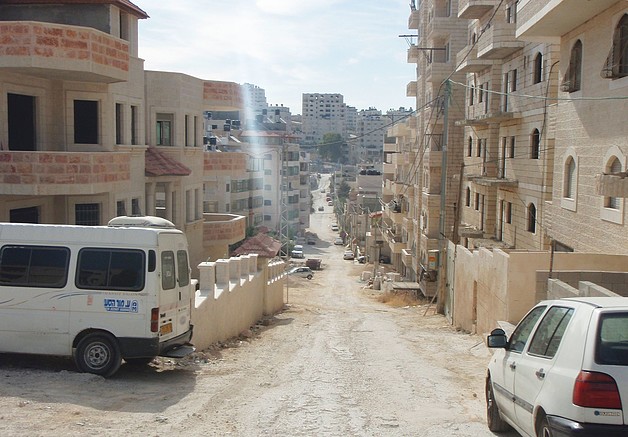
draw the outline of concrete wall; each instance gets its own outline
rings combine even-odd
[[[454,274],[453,325],[467,331],[480,333],[487,332],[496,326],[498,321],[505,321],[515,324],[538,302],[548,298],[547,278],[551,260],[549,252],[524,252],[481,249],[472,252],[458,244],[454,260]],[[568,286],[581,288],[580,295],[606,295],[614,291],[620,295],[626,295],[626,280],[628,268],[628,256],[580,253],[555,253],[552,267],[553,277],[562,277],[569,282]],[[556,296],[563,298],[563,294],[557,292]],[[585,283],[592,284],[583,289]]]
[[[265,315],[271,315],[284,308],[283,291],[286,278],[285,266],[282,261],[258,262],[258,255],[247,255],[241,257],[225,259],[220,259],[215,262],[202,262],[198,267],[200,273],[199,288],[195,295],[192,313],[192,322],[194,326],[193,344],[200,350],[205,349],[212,344],[236,336],[253,325]]]

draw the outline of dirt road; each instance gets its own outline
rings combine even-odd
[[[377,293],[363,288],[358,276],[367,266],[342,260],[343,247],[333,245],[331,207],[325,206],[326,211],[313,214],[311,228],[320,236],[317,245],[305,247],[306,257],[318,256],[324,258],[324,270],[316,273],[314,279],[291,278],[287,292],[289,302],[284,311],[227,346],[196,354],[194,359],[177,362],[162,360],[147,367],[134,368],[126,365],[111,379],[77,373],[69,360],[0,355],[0,436],[55,436],[66,435],[121,436],[197,436],[492,436],[485,426],[483,390],[485,366],[490,355],[479,337],[457,332],[449,326],[444,318],[421,306],[395,308],[377,301]]]

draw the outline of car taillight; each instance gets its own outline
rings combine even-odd
[[[158,307],[156,308],[152,308],[151,311],[151,332],[158,332],[159,328],[159,309]]]
[[[582,407],[593,408],[622,409],[619,391],[615,380],[609,375],[602,373],[585,371],[581,371],[576,379],[573,394],[573,403]]]

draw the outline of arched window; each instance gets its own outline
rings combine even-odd
[[[536,207],[534,203],[530,203],[527,208],[528,216],[527,230],[532,233],[536,233]]]
[[[540,153],[540,140],[541,138],[539,130],[535,128],[532,133],[531,135],[530,142],[530,158],[533,159],[539,159]]]
[[[572,48],[570,56],[570,62],[568,68],[568,74],[566,82],[562,90],[570,92],[578,91],[581,89],[582,73],[582,54],[583,47],[581,41],[578,39]]]
[[[613,157],[607,166],[606,171],[608,173],[618,173],[622,171],[622,167],[621,163],[617,157]],[[607,196],[604,200],[604,206],[607,208],[619,210],[620,206],[619,198],[615,197]]]
[[[534,60],[534,64],[533,83],[536,84],[541,82],[542,80],[543,66],[543,57],[541,53],[538,53]]]
[[[563,197],[571,199],[574,199],[575,195],[576,182],[576,167],[575,160],[570,156],[565,163],[564,170],[564,180]]]

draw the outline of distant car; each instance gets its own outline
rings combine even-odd
[[[336,237],[335,241],[334,242],[335,245],[344,245],[344,240],[340,237]]]
[[[307,239],[307,244],[310,245],[315,245],[316,243],[316,239],[312,237],[311,237]]]
[[[326,198],[326,202],[327,200],[328,202],[332,200],[330,196],[327,196]]]
[[[324,211],[324,206],[319,206],[318,209],[318,211]]]
[[[334,231],[338,231],[339,229],[338,225],[336,224],[332,224],[331,226],[331,230]]]
[[[294,276],[298,276],[310,280],[313,278],[314,272],[309,268],[311,267],[293,267],[288,273],[288,275]]]
[[[295,245],[292,250],[291,255],[294,258],[304,258],[303,247],[302,245]]]
[[[382,264],[390,264],[390,257],[387,255],[381,255],[379,261]]]
[[[348,250],[344,252],[343,257],[344,260],[354,260],[355,257],[353,252],[350,250]]]
[[[488,429],[495,432],[505,431],[512,427],[523,436],[628,436],[628,309],[628,297],[593,297],[541,301],[522,319],[509,337],[503,329],[494,329],[487,339],[487,345],[496,350],[488,366],[485,386]]]
[[[333,206],[333,200],[332,202],[331,200],[327,202],[328,206]]]

